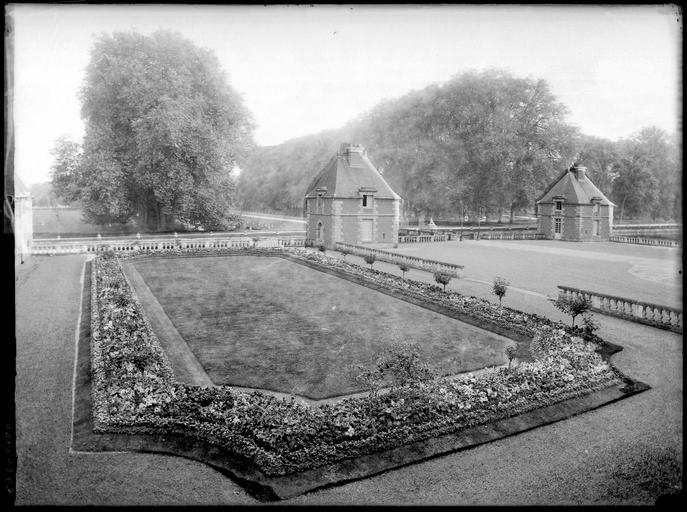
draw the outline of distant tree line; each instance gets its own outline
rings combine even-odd
[[[590,178],[617,205],[616,218],[676,219],[680,217],[680,151],[677,137],[669,137],[662,130],[650,127],[625,140],[613,141],[583,135],[566,121],[567,109],[551,93],[546,81],[514,77],[503,70],[461,74],[443,85],[432,85],[394,100],[386,100],[340,129],[291,140],[276,146],[256,148],[243,164],[238,190],[241,203],[245,209],[284,209],[302,205],[305,188],[344,141],[362,143],[372,160],[393,188],[403,197],[406,214],[439,218],[458,218],[465,212],[473,220],[481,211],[494,218],[532,210],[536,199],[557,175],[576,161],[588,167]]]
[[[629,138],[616,141],[586,136],[581,139],[578,160],[587,167],[591,180],[617,205],[614,215],[616,222],[628,219],[661,220],[673,220],[677,221],[681,219],[681,176],[682,172],[681,145],[676,135],[669,136],[666,132],[656,127],[645,127]]]

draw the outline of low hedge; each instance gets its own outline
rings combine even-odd
[[[490,369],[475,376],[471,374],[454,379],[438,378],[429,382],[395,387],[387,393],[347,399],[319,406],[310,406],[290,398],[280,398],[258,392],[247,393],[226,387],[204,388],[176,382],[170,365],[121,268],[118,258],[99,256],[93,263],[92,298],[92,366],[95,431],[102,432],[175,434],[190,436],[218,445],[239,456],[250,460],[267,475],[278,476],[314,468],[334,462],[396,447],[529,411],[621,383],[624,377],[599,356],[594,345],[549,322],[536,322],[539,317],[503,308],[506,323],[518,318],[517,327],[536,335],[531,345],[535,361],[521,363],[509,372],[506,368]],[[404,284],[417,293],[424,292],[428,300],[440,300],[491,318],[495,313],[478,299],[456,297],[455,292],[445,293],[436,287],[406,280]],[[345,264],[345,270],[396,284],[394,276]],[[320,264],[343,266],[330,258],[314,253]],[[291,256],[312,259],[310,251],[290,250]],[[211,250],[191,250],[194,254],[217,253]],[[190,251],[158,251],[158,254],[185,253]]]

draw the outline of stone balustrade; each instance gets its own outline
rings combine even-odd
[[[444,230],[434,233],[416,233],[399,235],[398,239],[398,243],[440,242],[460,239],[461,235],[467,239],[500,240],[535,240],[544,239],[544,235],[531,229],[495,227],[487,227],[480,229],[470,227],[459,231],[457,230],[448,231]]]
[[[441,271],[458,278],[463,277],[463,266],[396,253],[379,249],[340,242],[336,242],[335,247],[340,250],[345,249],[358,256],[364,256],[368,254],[374,254],[378,260],[397,265],[403,263],[407,264],[410,268],[414,268],[431,272]]]
[[[33,255],[51,255],[85,253],[95,253],[110,249],[116,252],[175,249],[232,248],[257,247],[261,248],[272,247],[303,247],[305,243],[304,236],[281,236],[277,233],[260,233],[256,232],[248,236],[244,234],[200,237],[184,237],[171,235],[163,237],[147,238],[133,238],[91,239],[49,239],[33,240],[31,250]]]
[[[608,239],[612,242],[635,244],[668,247],[680,247],[682,246],[681,242],[675,240],[646,238],[633,236],[625,236],[613,235]]]
[[[582,296],[591,302],[591,310],[603,314],[620,317],[629,320],[672,330],[682,333],[683,323],[682,311],[679,309],[622,297],[608,295],[559,285],[560,294],[571,298]]]
[[[422,234],[420,235],[399,235],[398,239],[399,243],[406,243],[429,242],[435,242],[446,241],[451,239],[451,234]]]
[[[486,240],[543,240],[545,237],[543,233],[521,232],[504,232],[498,233],[486,232],[479,234],[479,239]]]

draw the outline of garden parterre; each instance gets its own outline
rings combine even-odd
[[[622,383],[626,379],[596,352],[597,345],[574,335],[578,332],[538,317],[428,285],[360,267],[307,250],[291,249],[286,254],[321,266],[359,275],[380,285],[399,288],[431,302],[440,303],[532,336],[532,361],[522,361],[514,369],[492,368],[476,376],[470,374],[455,379],[441,378],[394,387],[388,393],[347,399],[319,406],[309,406],[292,398],[279,398],[258,392],[247,393],[224,387],[204,388],[176,382],[168,361],[142,311],[116,257],[100,256],[93,261],[91,343],[95,431],[101,432],[174,434],[195,437],[250,460],[267,475],[285,475],[411,443],[522,413]],[[237,250],[179,250],[154,251],[166,255],[236,254]],[[150,253],[130,256],[147,257]]]

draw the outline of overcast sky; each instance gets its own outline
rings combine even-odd
[[[518,76],[546,79],[556,97],[570,108],[569,121],[580,127],[583,133],[614,139],[628,136],[645,126],[656,125],[673,134],[681,128],[682,19],[675,7],[649,6],[610,7],[478,6],[268,6],[130,6],[10,5],[15,25],[14,50],[14,114],[16,141],[15,169],[27,185],[48,180],[52,159],[50,152],[56,138],[66,133],[79,140],[83,133],[78,95],[95,34],[134,30],[148,34],[160,28],[175,30],[199,45],[214,50],[227,73],[232,86],[241,94],[256,123],[256,143],[269,146],[296,137],[340,126],[386,98],[395,98],[433,83],[441,83],[464,71],[503,67]]]

